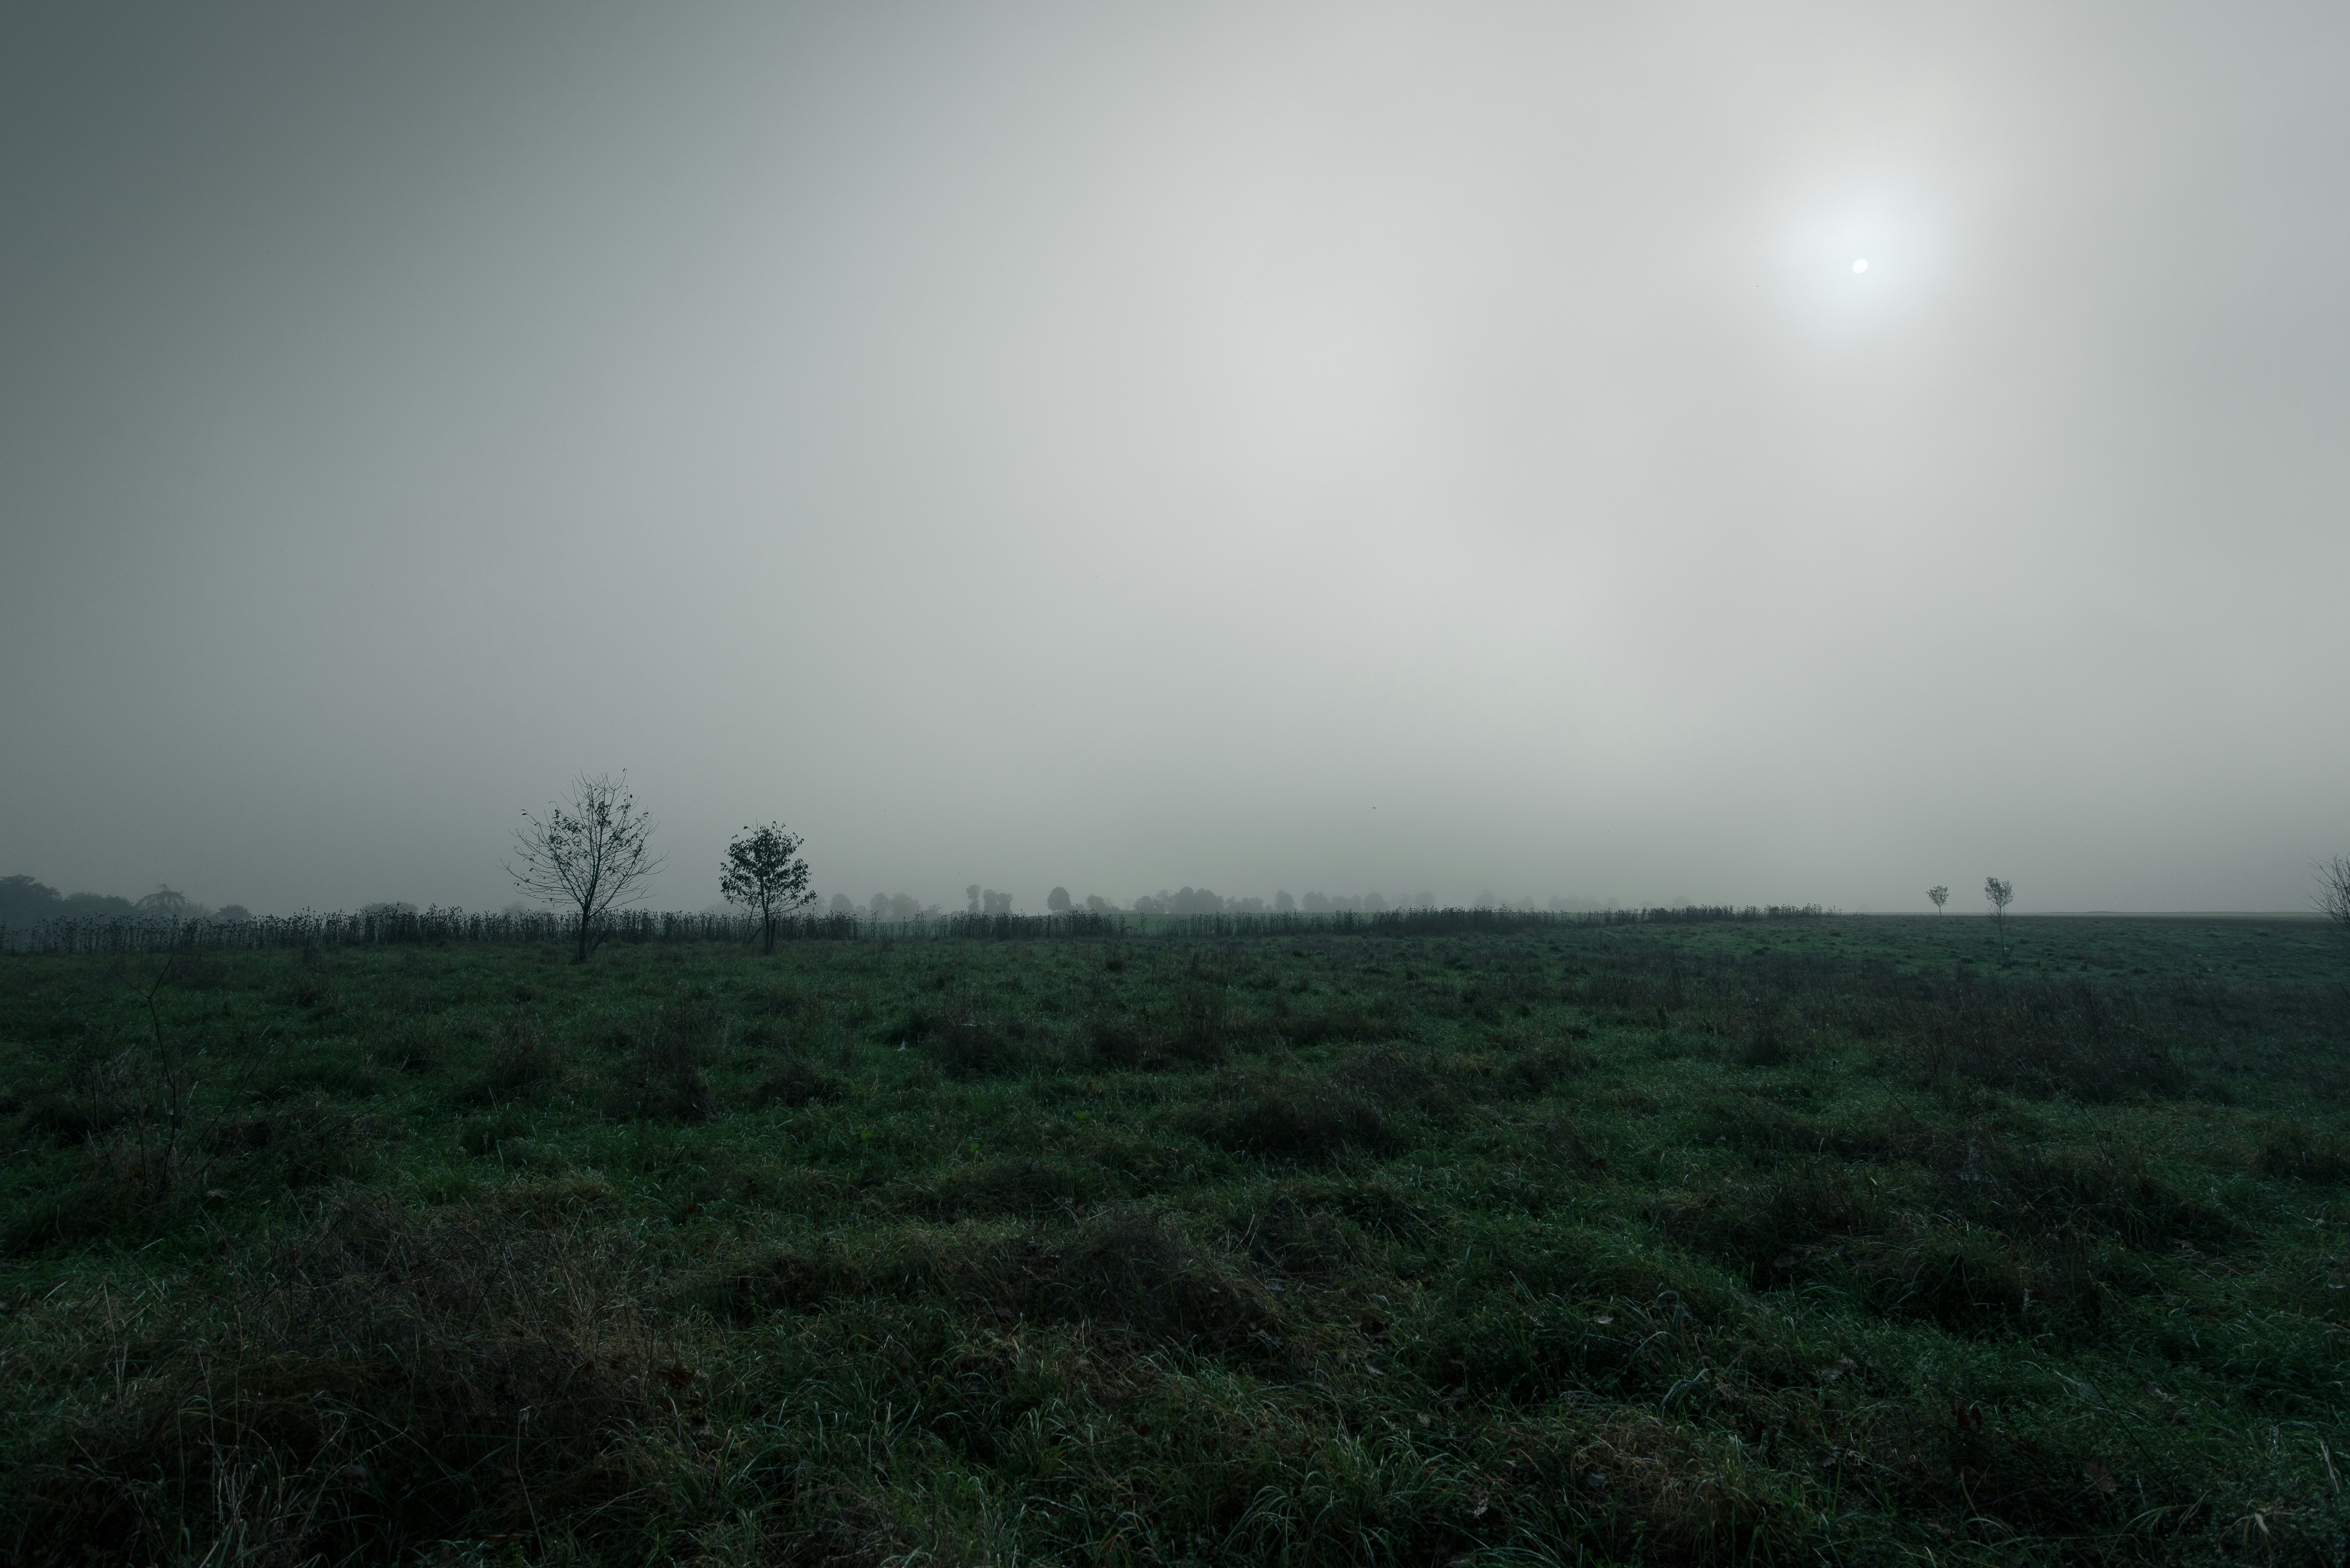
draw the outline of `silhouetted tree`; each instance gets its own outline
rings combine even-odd
[[[1225,911],[1226,900],[1210,889],[1202,888],[1196,888],[1187,885],[1173,893],[1162,888],[1150,901],[1153,907],[1149,912],[1174,915],[1213,915]],[[1141,909],[1141,901],[1138,900],[1137,909]]]
[[[29,925],[65,914],[65,900],[57,889],[42,883],[27,874],[0,877],[0,923]]]
[[[114,895],[101,895],[87,892],[77,892],[65,896],[59,912],[66,916],[86,919],[130,917],[136,912],[134,907],[129,899]]]
[[[1274,897],[1274,912],[1284,914],[1294,912],[1296,908],[1296,902],[1293,896],[1285,890],[1278,890]]]
[[[797,853],[805,840],[786,831],[782,824],[775,823],[754,829],[746,826],[729,846],[722,867],[721,893],[730,901],[758,911],[763,924],[764,953],[773,954],[775,918],[813,903],[815,897],[808,889],[809,867]]]
[[[2319,862],[2317,866],[2319,890],[2315,899],[2316,908],[2326,919],[2345,933],[2350,933],[2350,856],[2336,856],[2329,861]]]
[[[156,891],[139,899],[135,907],[139,915],[178,924],[189,919],[199,918],[195,912],[201,907],[193,905],[186,896],[164,885],[159,885]]]
[[[975,915],[982,913],[981,898],[983,891],[979,884],[972,884],[967,887],[968,913]]]
[[[569,803],[552,803],[544,820],[524,812],[524,826],[515,832],[516,856],[504,867],[522,891],[578,910],[577,961],[585,962],[595,944],[597,925],[608,911],[642,897],[642,883],[663,861],[649,853],[649,840],[657,824],[637,807],[623,778],[582,774],[575,781]]]
[[[1087,895],[1084,900],[1085,906],[1088,910],[1097,914],[1109,913],[1113,908],[1107,899],[1097,895]]]
[[[1950,896],[1947,886],[1938,885],[1928,890],[1928,897],[1936,908],[1939,913],[1942,912]]]
[[[2004,912],[2013,897],[2012,883],[1995,877],[1987,877],[1984,886],[1984,896],[1991,906],[1995,922],[1995,928],[2004,961],[2009,950],[2004,936]]]
[[[1049,893],[1046,899],[1047,909],[1054,913],[1066,913],[1070,910],[1072,904],[1071,897],[1066,888],[1055,886]]]
[[[853,915],[856,907],[847,894],[837,892],[831,898],[827,907],[828,913],[835,915]]]

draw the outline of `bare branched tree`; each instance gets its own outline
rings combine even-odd
[[[730,901],[759,912],[764,937],[764,953],[773,954],[776,917],[814,903],[816,897],[808,888],[810,868],[796,854],[805,840],[775,823],[754,829],[746,826],[730,845],[722,866],[721,892]]]
[[[2013,898],[2012,883],[1995,877],[1987,877],[1983,890],[1987,901],[1991,906],[1995,923],[1995,929],[2004,961],[2009,950],[2004,933],[2004,911]]]
[[[577,961],[585,962],[598,939],[598,925],[608,911],[641,898],[643,882],[663,861],[649,854],[649,841],[656,824],[636,806],[624,778],[582,774],[576,781],[568,803],[552,803],[544,820],[524,812],[524,826],[515,831],[516,856],[504,867],[523,892],[578,910]]]
[[[2336,856],[2330,860],[2318,862],[2316,867],[2319,887],[2314,900],[2315,907],[2327,920],[2346,934],[2350,934],[2350,856]]]
[[[1939,885],[1928,889],[1928,897],[1936,908],[1939,913],[1942,912],[1950,896],[1948,888],[1944,885]]]

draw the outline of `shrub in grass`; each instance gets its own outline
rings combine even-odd
[[[1273,1295],[1238,1262],[1191,1241],[1164,1215],[1147,1208],[1113,1205],[1063,1227],[1010,1230],[973,1223],[906,1229],[866,1239],[860,1246],[772,1250],[707,1270],[678,1297],[740,1323],[784,1311],[808,1313],[878,1299],[934,1303],[989,1327],[1026,1318],[1068,1324],[1156,1344],[1177,1344],[1252,1357],[1274,1350],[1279,1315]]]
[[[1916,1010],[1911,1055],[1923,1077],[1957,1075],[1982,1084],[2043,1095],[2068,1095],[2092,1104],[2107,1104],[2135,1098],[2180,1098],[2194,1091],[2197,1079],[2149,1027],[2142,998],[2085,981],[2045,981],[1998,986],[1960,984],[1934,998],[1940,1005]]]
[[[290,1106],[275,1107],[213,1127],[203,1139],[215,1162],[206,1171],[207,1182],[296,1189],[364,1177],[373,1167],[378,1131],[372,1117],[322,1097]]]
[[[459,1147],[465,1154],[481,1158],[495,1158],[503,1143],[527,1136],[528,1122],[520,1106],[511,1103],[495,1108],[485,1114],[469,1117],[460,1124],[457,1137]]]
[[[835,1077],[806,1060],[793,1060],[759,1079],[751,1088],[746,1098],[755,1109],[779,1105],[788,1108],[798,1108],[809,1104],[835,1100],[842,1096],[844,1087]]]
[[[1383,1103],[1407,1103],[1424,1098],[1437,1081],[1424,1062],[1388,1044],[1356,1048],[1343,1055],[1331,1069],[1331,1079],[1345,1087]]]
[[[993,1015],[982,1008],[975,994],[965,992],[924,1002],[901,1014],[896,1025],[884,1031],[884,1040],[921,1051],[951,1077],[969,1078],[1027,1071],[1039,1064],[1036,1027],[1026,1019]]]
[[[1028,1216],[1075,1212],[1078,1206],[1101,1197],[1102,1172],[1066,1160],[1051,1158],[987,1160],[953,1168],[919,1194],[914,1207],[942,1219],[990,1215]]]
[[[1288,1192],[1276,1192],[1267,1203],[1243,1217],[1238,1228],[1250,1256],[1269,1271],[1295,1279],[1327,1284],[1366,1262],[1367,1240],[1360,1230],[1332,1210]]]
[[[17,1561],[168,1560],[185,1541],[246,1542],[255,1560],[338,1559],[361,1542],[392,1558],[451,1536],[521,1535],[538,1518],[601,1507],[614,1523],[645,1504],[637,1454],[675,1429],[696,1380],[685,1349],[632,1307],[634,1263],[619,1237],[573,1230],[518,1230],[471,1213],[417,1216],[359,1195],[335,1201],[265,1255],[237,1259],[203,1327],[130,1316],[82,1352],[140,1366],[135,1380],[66,1381],[83,1389],[51,1416],[54,1460],[21,1466],[0,1482],[0,1514],[10,1519],[8,1548]]]
[[[1738,1060],[1743,1064],[1752,1067],[1773,1067],[1785,1064],[1794,1057],[1788,1033],[1773,1020],[1766,1019],[1746,1030],[1740,1039],[1737,1050]]]
[[[1963,1162],[1943,1168],[1947,1207],[2012,1233],[2046,1236],[2067,1231],[2113,1237],[2137,1250],[2168,1250],[2183,1241],[2206,1251],[2220,1251],[2245,1233],[2244,1224],[2231,1214],[2179,1190],[2147,1168],[2142,1157],[2126,1149],[2117,1156],[2102,1151],[2061,1151],[2043,1156],[1996,1143],[1980,1145],[1967,1139]]]
[[[1315,1007],[1297,1008],[1287,1004],[1284,997],[1274,995],[1268,1025],[1291,1045],[1306,1049],[1325,1044],[1377,1039],[1393,1033],[1392,1027],[1384,1023],[1364,1004],[1351,1000],[1333,1001]]]
[[[730,1023],[713,993],[705,988],[683,989],[659,1008],[653,1015],[648,1033],[649,1048],[667,1054],[664,1062],[705,1066],[720,1054]]]
[[[1831,1241],[1883,1233],[1891,1218],[1870,1184],[1840,1167],[1822,1164],[1791,1171],[1779,1179],[1744,1186],[1725,1185],[1695,1199],[1665,1198],[1650,1210],[1658,1229],[1687,1249],[1715,1258],[1758,1290],[1783,1286],[1816,1272],[1816,1262]]]
[[[702,1121],[715,1114],[715,1100],[703,1070],[702,1054],[652,1033],[635,1044],[637,1048],[611,1069],[611,1086],[603,1098],[603,1113],[608,1120]]]
[[[1502,1088],[1514,1097],[1534,1097],[1550,1092],[1562,1083],[1590,1067],[1595,1060],[1590,1051],[1570,1039],[1547,1039],[1528,1044],[1509,1055],[1498,1072]]]
[[[14,1115],[10,1127],[11,1142],[42,1142],[68,1147],[109,1131],[129,1116],[130,1107],[113,1094],[103,1089],[78,1093],[68,1089],[34,1086],[11,1096]]]
[[[2264,1134],[2251,1164],[2259,1175],[2316,1184],[2337,1184],[2350,1178],[2350,1144],[2337,1137],[2322,1137],[2298,1123],[2280,1123],[2270,1127]]]
[[[706,1074],[723,1054],[732,1024],[707,990],[684,989],[661,1005],[609,1035],[611,1052],[603,1071],[606,1087],[601,1098],[603,1116],[611,1120],[701,1121],[715,1114],[716,1101]]]
[[[1033,1300],[1039,1314],[1111,1328],[1149,1340],[1211,1347],[1231,1354],[1253,1355],[1279,1320],[1273,1299],[1262,1284],[1223,1258],[1195,1246],[1155,1209],[1121,1207],[1097,1213],[1080,1224],[1060,1246],[1054,1265],[1039,1281]]]
[[[288,987],[288,998],[296,1007],[323,1015],[332,1015],[341,1010],[341,995],[317,963],[307,963],[296,972]]]
[[[1178,1129],[1226,1148],[1277,1158],[1309,1160],[1328,1158],[1352,1147],[1378,1154],[1392,1148],[1397,1141],[1387,1118],[1370,1100],[1323,1076],[1293,1074],[1221,1082],[1210,1101],[1183,1107],[1173,1119]]]
[[[1268,1191],[1249,1192],[1226,1221],[1250,1257],[1283,1274],[1327,1285],[1352,1272],[1378,1275],[1390,1269],[1414,1270],[1427,1254],[1448,1246],[1452,1233],[1445,1217],[1393,1182],[1378,1177],[1355,1180],[1343,1176],[1299,1176],[1279,1181]]]
[[[1389,1044],[1358,1046],[1343,1055],[1330,1069],[1330,1080],[1347,1094],[1358,1096],[1379,1108],[1391,1124],[1389,1130],[1400,1137],[1404,1125],[1416,1118],[1440,1126],[1451,1126],[1467,1108],[1468,1101],[1455,1075],[1439,1072],[1424,1054]]]
[[[101,1240],[133,1243],[167,1216],[170,1207],[185,1204],[190,1195],[183,1190],[158,1195],[155,1163],[109,1141],[92,1144],[87,1156],[77,1158],[70,1177],[52,1181],[12,1204],[0,1229],[0,1244],[9,1255],[28,1256]]]
[[[553,1039],[544,1032],[536,1014],[517,1004],[502,1016],[477,1073],[463,1096],[473,1103],[488,1103],[543,1094],[564,1075],[563,1054]]]
[[[1852,1248],[1850,1269],[1874,1311],[1887,1317],[1925,1319],[1954,1333],[1980,1334],[2022,1326],[2032,1300],[2037,1259],[1996,1233],[1961,1224],[1930,1224],[1897,1240],[1871,1240]]]
[[[810,1251],[775,1248],[751,1256],[730,1259],[687,1280],[670,1294],[672,1306],[695,1306],[724,1321],[741,1324],[754,1323],[773,1314],[816,1307],[837,1294],[861,1290],[864,1282],[859,1272],[841,1262],[828,1248]]]
[[[437,1073],[446,1066],[448,1053],[444,1033],[434,1016],[427,1014],[401,1017],[376,1041],[375,1052],[377,1059],[394,1070],[413,1074]]]
[[[1087,1020],[1079,1033],[1086,1056],[1101,1066],[1137,1071],[1155,1071],[1214,1064],[1224,1058],[1225,1040],[1222,1027],[1210,1027],[1206,1014],[1183,1016],[1174,1028],[1139,1028],[1123,1021],[1097,1015]]]

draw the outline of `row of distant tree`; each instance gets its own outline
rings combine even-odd
[[[568,801],[552,804],[544,817],[525,812],[507,868],[520,890],[576,911],[578,958],[588,958],[601,918],[640,897],[644,881],[662,862],[649,850],[655,824],[632,800],[622,779],[581,775]],[[1257,897],[1229,897],[1189,885],[1139,896],[1125,909],[1097,894],[1077,900],[1058,885],[1046,897],[1047,910],[1170,916],[1354,913],[1435,909],[1436,895],[1425,890],[1390,901],[1378,891],[1348,896],[1277,891],[1270,901]],[[816,902],[800,836],[775,823],[743,829],[728,846],[719,869],[722,895],[759,916],[771,951],[777,920]],[[135,901],[112,895],[62,892],[26,875],[0,876],[0,924],[25,926],[58,919],[251,919],[251,911],[237,904],[211,909],[166,886]],[[904,894],[874,894],[861,910],[843,893],[834,894],[828,912],[901,922],[938,916],[942,909]],[[2335,923],[2350,929],[2350,857],[2318,862],[2318,909]],[[1016,904],[1013,895],[974,883],[965,888],[966,913],[975,916],[1010,914]],[[1982,890],[2004,943],[2004,915],[2014,896],[2012,882],[1988,877]],[[1471,904],[1478,909],[1534,910],[1532,898],[1513,902],[1484,889]],[[1552,912],[1597,911],[1614,905],[1554,897],[1546,905]],[[1927,893],[1939,912],[1950,898],[1949,888],[1938,884]]]
[[[1139,895],[1124,906],[1096,894],[1076,898],[1066,887],[1055,886],[1045,898],[1046,911],[1056,914],[1076,911],[1181,916],[1226,914],[1367,913],[1440,908],[1438,898],[1427,890],[1392,899],[1377,891],[1356,895],[1278,891],[1271,898],[1221,895],[1209,888],[1189,887]],[[893,922],[938,918],[947,913],[943,906],[903,893],[875,893],[861,903],[845,893],[833,893],[826,907],[828,913]],[[1531,898],[1513,900],[1485,890],[1470,903],[1475,909],[1563,912],[1595,912],[1616,908],[1615,902],[1555,897],[1541,904]],[[973,883],[966,888],[964,913],[984,916],[1012,913],[1018,903],[1013,895]]]
[[[1439,907],[1435,894],[1425,891],[1391,899],[1377,891],[1357,895],[1277,892],[1271,898],[1219,895],[1211,888],[1188,887],[1142,894],[1123,906],[1096,894],[1075,899],[1065,887],[1055,887],[1045,899],[1048,911],[1176,915],[1378,912]],[[0,877],[0,923],[21,926],[57,919],[252,919],[253,912],[240,904],[209,907],[165,886],[140,899],[84,892],[64,894],[27,875]],[[843,892],[831,895],[826,912],[898,923],[944,917],[946,907],[903,893],[876,893],[860,904]],[[1486,890],[1471,902],[1471,908],[1578,912],[1615,908],[1613,901],[1554,898],[1540,905],[1531,898],[1511,900]],[[965,913],[986,916],[1014,912],[1018,901],[1012,894],[972,883],[965,890]],[[788,844],[756,844],[759,835],[746,828],[749,838],[782,868],[795,868],[796,836]],[[577,901],[570,886],[529,886],[527,889],[561,905]],[[413,912],[414,905],[385,902],[366,907],[369,913]],[[805,882],[777,904],[797,909]],[[749,901],[755,905],[757,877],[754,871]],[[529,824],[539,836],[548,832],[546,823]],[[616,880],[606,868],[603,891]]]
[[[635,802],[623,777],[582,774],[567,799],[551,803],[544,815],[524,811],[506,867],[520,891],[572,913],[578,959],[586,961],[608,916],[643,897],[647,880],[663,863],[650,846],[657,824]],[[1047,910],[1169,916],[1368,913],[1438,908],[1436,895],[1427,890],[1391,900],[1378,891],[1357,895],[1276,892],[1273,898],[1231,897],[1190,886],[1139,895],[1123,908],[1097,894],[1076,900],[1064,886],[1050,889]],[[771,951],[778,920],[816,902],[799,836],[775,823],[744,828],[728,844],[719,869],[723,898],[758,915]],[[166,887],[137,901],[88,893],[64,895],[27,876],[0,878],[0,923],[27,925],[60,918],[244,920],[254,918],[242,905],[211,909]],[[904,893],[874,895],[860,908],[843,892],[831,896],[828,913],[898,922],[939,917],[943,908]],[[965,888],[966,914],[983,917],[1011,914],[1017,905],[1014,895],[974,883]],[[1473,901],[1473,908],[1534,910],[1532,898],[1513,902],[1485,889]],[[1558,912],[1602,909],[1596,901],[1553,898],[1546,908]],[[412,906],[369,905],[368,913],[412,913]]]
[[[249,919],[253,914],[242,905],[231,904],[214,909],[165,886],[136,900],[119,896],[83,892],[65,893],[27,875],[0,876],[0,923],[21,926],[58,919],[109,919],[129,918],[161,920],[216,919]]]

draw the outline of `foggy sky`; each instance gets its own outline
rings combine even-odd
[[[959,901],[963,884],[1130,898],[1164,886],[1923,907],[1926,886],[2012,878],[2020,909],[2302,908],[2313,857],[2350,851],[2340,597],[2349,573],[2350,11],[2325,5],[1207,5],[123,7],[79,4],[0,11],[0,872],[135,896],[163,881],[215,904],[504,903],[507,833],[581,770],[627,772],[671,856],[652,902],[706,905],[729,830],[777,816],[806,835],[819,889]]]

